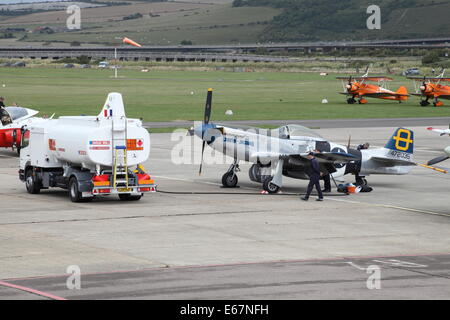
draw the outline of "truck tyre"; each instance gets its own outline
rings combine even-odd
[[[33,169],[27,169],[25,176],[25,180],[27,192],[31,194],[39,194],[41,189],[41,183],[37,181],[36,180],[35,176],[33,174]]]
[[[83,198],[81,192],[79,192],[78,181],[76,177],[72,177],[69,181],[69,187],[68,185],[70,199],[71,201],[76,203],[81,202],[85,202],[92,201],[93,199],[93,197],[87,198]]]
[[[122,194],[119,194],[119,199],[122,201],[139,201],[141,199],[142,195],[143,194],[139,195]]]

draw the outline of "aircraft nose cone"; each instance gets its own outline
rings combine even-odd
[[[202,138],[204,130],[203,128],[203,124],[199,124],[195,126],[194,127],[194,134],[199,137]]]
[[[426,86],[422,86],[421,85],[420,90],[425,91],[426,90]]]
[[[210,124],[204,124],[202,123],[195,126],[194,127],[194,134],[201,138],[204,137],[206,137],[206,131],[210,129],[215,127],[214,125]]]

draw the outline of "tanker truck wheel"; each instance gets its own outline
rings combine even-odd
[[[40,183],[36,181],[36,179],[33,175],[33,171],[32,169],[28,169],[26,172],[25,177],[26,188],[28,193],[32,194],[36,194],[40,193],[41,188],[41,184]]]
[[[83,198],[81,192],[79,192],[78,181],[76,177],[72,177],[69,181],[69,193],[70,199],[71,201],[76,203],[79,202],[88,202],[93,200],[93,197],[87,198]]]
[[[139,195],[122,194],[119,194],[119,199],[122,201],[139,201],[141,199],[142,195],[143,194]]]

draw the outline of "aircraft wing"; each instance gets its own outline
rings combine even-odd
[[[442,136],[448,134],[450,135],[450,129],[438,129],[431,127],[430,127],[426,129],[437,133],[438,133]]]
[[[381,76],[376,77],[372,76],[370,77],[364,77],[361,79],[365,79],[367,81],[377,82],[382,81],[392,81],[393,79],[389,77]]]
[[[371,157],[370,160],[373,160],[379,162],[383,164],[383,166],[388,166],[392,167],[397,166],[416,166],[417,164],[413,162],[405,160],[388,158],[384,157]]]
[[[443,99],[445,99],[450,100],[450,95],[439,95],[436,97]]]
[[[438,82],[442,81],[449,82],[450,80],[450,78],[431,77],[426,77],[415,76],[411,77],[406,77],[409,79],[417,81],[423,81]]]
[[[381,93],[370,93],[364,94],[365,97],[369,97],[378,98],[394,96],[409,96],[409,94],[405,94],[393,93],[379,92]]]
[[[322,163],[347,163],[353,161],[358,160],[358,158],[351,154],[346,153],[334,152],[325,152],[321,153],[316,153],[314,154],[318,161]],[[275,160],[292,158],[297,160],[302,161],[306,160],[308,153],[285,154],[274,152],[256,152],[252,154],[251,153],[250,158],[257,158],[265,160]]]
[[[315,153],[315,157],[320,161],[318,162],[337,163],[347,163],[353,161],[358,160],[358,158],[351,154],[338,152],[324,152],[320,153]]]
[[[251,154],[250,155],[250,159],[259,159],[267,161],[270,161],[279,160],[279,159],[288,157],[290,155],[273,152],[255,152]]]
[[[350,79],[350,78],[355,81],[370,81],[374,82],[385,81],[392,81],[393,79],[389,77],[381,76],[372,76],[368,77],[354,76],[340,76],[335,78],[341,80],[346,80]]]

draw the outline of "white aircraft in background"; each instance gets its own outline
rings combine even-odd
[[[450,137],[450,127],[449,125],[449,129],[439,129],[431,127],[429,127],[426,129],[440,134],[440,136],[449,135]]]
[[[354,174],[363,177],[372,174],[380,174],[401,175],[409,173],[413,166],[420,165],[413,161],[414,133],[410,129],[398,128],[383,148],[360,150],[329,142],[310,129],[297,125],[288,125],[272,130],[253,128],[234,127],[211,123],[210,119],[212,104],[212,89],[209,89],[206,103],[203,123],[194,127],[193,133],[203,140],[202,153],[202,161],[205,146],[206,144],[217,151],[234,158],[234,162],[222,178],[223,187],[236,187],[238,180],[236,172],[239,172],[239,160],[253,163],[249,171],[249,176],[252,181],[262,183],[264,190],[270,193],[276,193],[282,186],[282,177],[285,176],[298,179],[309,179],[308,174],[310,163],[306,156],[312,151],[319,162],[323,173],[330,173],[333,178],[340,178],[347,174]],[[432,169],[443,172],[444,170],[429,167]],[[363,184],[367,184],[366,179],[361,179]],[[201,174],[202,166],[201,162],[199,174]]]

